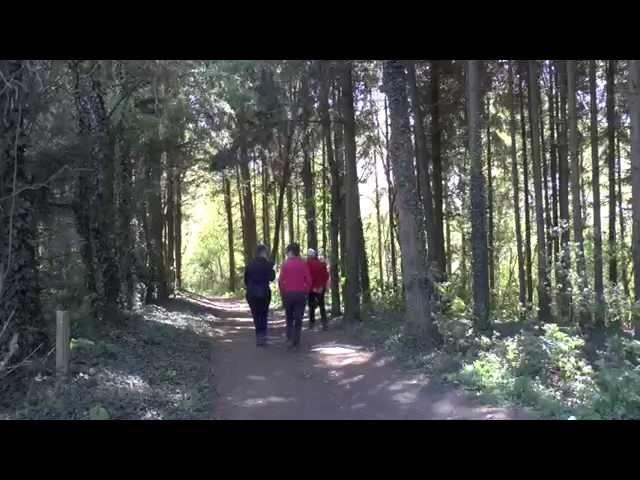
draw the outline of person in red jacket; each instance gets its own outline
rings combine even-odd
[[[311,288],[311,276],[307,264],[300,257],[300,246],[296,243],[292,243],[287,247],[286,252],[287,258],[281,268],[278,282],[285,310],[286,322],[287,347],[290,349],[298,347],[300,341],[302,322],[303,317],[308,295]]]
[[[323,330],[328,330],[328,325],[324,300],[326,287],[329,279],[329,275],[326,264],[318,259],[316,252],[310,248],[307,253],[307,263],[311,276],[311,290],[309,294],[309,329],[313,329],[315,325],[315,308],[319,307]]]

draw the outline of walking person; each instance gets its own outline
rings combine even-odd
[[[287,247],[286,252],[287,259],[282,265],[278,283],[282,297],[285,310],[286,324],[287,348],[291,349],[299,347],[303,317],[308,295],[311,288],[311,276],[307,264],[300,257],[300,246],[296,243],[292,243]]]
[[[260,244],[256,250],[256,256],[245,268],[244,279],[246,290],[246,298],[251,310],[255,328],[257,346],[266,346],[267,340],[267,328],[269,307],[271,299],[271,291],[269,285],[271,281],[275,280],[275,273],[272,262],[268,259],[267,246]]]
[[[309,330],[313,329],[315,325],[315,309],[319,306],[322,327],[324,331],[328,330],[328,325],[325,307],[325,293],[327,285],[329,279],[329,275],[326,263],[319,259],[314,249],[309,249],[307,253],[307,264],[311,277],[311,289],[308,302],[309,308]]]

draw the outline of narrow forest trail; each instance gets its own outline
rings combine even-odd
[[[190,296],[190,300],[213,312],[214,346],[212,371],[217,395],[211,417],[215,419],[337,419],[523,419],[528,417],[523,413],[515,410],[483,406],[467,394],[431,380],[402,372],[392,360],[377,352],[368,350],[362,345],[349,338],[347,332],[337,329],[309,332],[304,321],[301,348],[299,352],[286,352],[284,345],[284,320],[280,311],[272,311],[269,327],[269,347],[256,348],[253,326],[247,306],[241,301]]]

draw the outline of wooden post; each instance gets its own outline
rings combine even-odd
[[[59,375],[67,375],[69,370],[70,350],[70,323],[68,311],[56,311],[56,370]]]

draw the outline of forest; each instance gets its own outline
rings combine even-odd
[[[44,369],[54,348],[56,309],[70,312],[72,337],[96,340],[122,330],[148,306],[165,306],[182,294],[213,298],[243,298],[242,272],[259,244],[266,244],[278,270],[289,242],[324,253],[332,279],[327,298],[330,315],[352,331],[400,359],[405,364],[498,403],[530,407],[546,418],[640,418],[640,61],[629,60],[434,60],[0,60],[0,397],[27,387]],[[18,409],[16,397],[1,403],[3,412]]]

